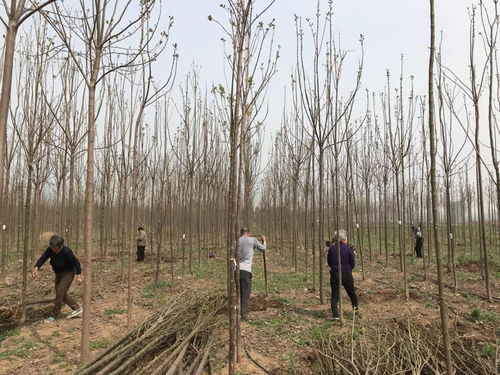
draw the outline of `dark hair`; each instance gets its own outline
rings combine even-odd
[[[58,235],[53,235],[50,239],[49,243],[50,247],[62,247],[64,244],[64,238]]]
[[[145,229],[141,226],[139,226],[138,229],[138,231],[143,230]]]
[[[244,235],[246,233],[250,233],[250,229],[248,228],[241,228],[240,233],[240,235]]]

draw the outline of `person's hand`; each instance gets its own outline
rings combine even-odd
[[[35,278],[38,274],[39,267],[38,269],[38,267],[34,267],[32,273],[32,274]]]
[[[261,237],[262,242],[266,243],[264,242],[266,242],[266,238],[263,234]]]
[[[79,283],[83,282],[83,274],[78,274],[80,275],[76,275],[75,280],[79,282]]]

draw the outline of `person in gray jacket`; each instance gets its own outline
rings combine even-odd
[[[249,302],[251,293],[252,275],[251,271],[253,258],[254,248],[256,248],[262,252],[266,250],[266,237],[262,235],[262,245],[255,237],[251,237],[250,229],[246,228],[242,228],[240,232],[239,245],[240,284],[241,308],[241,318],[243,321],[248,319]]]

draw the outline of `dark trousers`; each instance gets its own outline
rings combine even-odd
[[[137,261],[144,261],[145,247],[146,246],[137,246]]]
[[[330,282],[332,295],[331,302],[331,306],[333,317],[336,318],[339,316],[338,308],[339,296],[340,290],[338,282],[338,272],[330,271]],[[358,307],[358,300],[357,296],[355,292],[354,283],[352,272],[342,272],[342,284],[346,291],[351,301],[352,307]]]
[[[60,273],[56,274],[55,283],[55,289],[56,295],[54,305],[52,311],[53,316],[56,317],[60,313],[63,302],[69,306],[74,310],[79,308],[79,306],[75,300],[67,293],[73,281],[75,275],[74,272],[67,272],[65,273]]]
[[[247,319],[248,315],[249,307],[249,303],[251,292],[252,277],[252,273],[244,270],[240,270],[240,288],[241,310],[241,319]]]
[[[423,239],[421,237],[416,239],[415,248],[415,250],[417,258],[422,258]]]

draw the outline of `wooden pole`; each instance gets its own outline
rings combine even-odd
[[[268,282],[267,269],[266,252],[265,250],[263,253],[263,256],[264,269],[265,287],[265,295],[267,298],[268,294]]]

